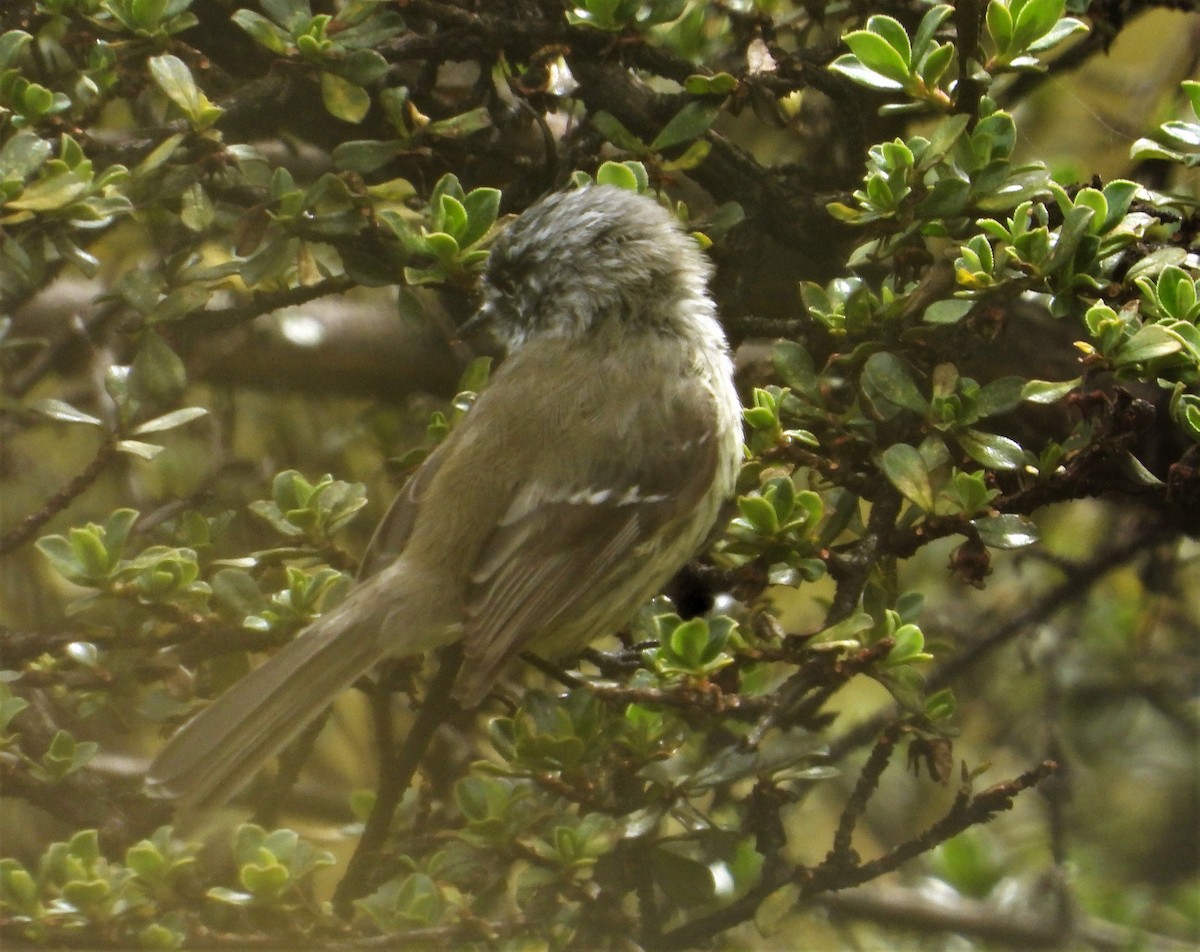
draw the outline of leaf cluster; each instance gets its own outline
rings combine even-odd
[[[72,826],[0,862],[0,934],[36,945],[88,940],[168,948],[194,942],[319,941],[327,936],[461,948],[690,948],[737,928],[737,941],[791,942],[790,922],[833,894],[910,864],[973,896],[1019,888],[983,847],[986,822],[1054,768],[1043,763],[977,792],[981,756],[960,745],[961,675],[1018,635],[1055,630],[1054,616],[1119,566],[1195,534],[1200,417],[1200,281],[1195,201],[1139,176],[1069,183],[1022,149],[1022,92],[1093,34],[1083,4],[1052,0],[988,0],[970,31],[961,5],[900,3],[883,12],[836,4],[590,1],[565,4],[270,0],[228,8],[181,0],[37,0],[17,28],[0,34],[0,285],[0,360],[6,480],[27,465],[26,513],[0,527],[0,556],[28,557],[46,619],[8,619],[0,679],[0,771],[14,801]],[[162,812],[113,769],[110,748],[152,751],[159,737],[344,596],[370,520],[387,503],[378,470],[410,471],[461,420],[488,379],[487,359],[468,364],[452,401],[342,415],[215,382],[224,335],[286,306],[398,286],[403,318],[442,340],[470,295],[498,227],[545,189],[597,181],[657,197],[718,263],[715,292],[733,338],[768,330],[767,360],[747,371],[744,462],[729,517],[685,577],[608,642],[501,705],[451,719],[410,791],[305,785],[308,736],[249,797],[261,813],[231,835],[221,863],[162,825]],[[262,817],[313,800],[327,836],[356,839],[373,804],[392,797],[400,808],[366,849],[375,864],[343,923],[326,902],[339,864],[315,840]],[[1111,546],[1073,560],[1047,554],[1058,510],[1102,493],[1130,510]],[[906,746],[923,811],[872,855],[855,829],[890,790],[883,777],[895,747]],[[947,623],[996,574],[1018,571],[1010,551],[1036,563],[1049,581],[1006,619]],[[1198,125],[1174,118],[1132,146],[1131,161],[1166,163],[1172,184],[1197,164]],[[22,315],[64,278],[95,281],[79,320],[60,333]],[[382,758],[393,752],[387,690],[429,703],[411,666],[371,687]],[[795,139],[805,161],[771,162],[756,134]],[[1014,346],[1028,313],[1054,344]],[[1200,115],[1200,84],[1187,81],[1181,97]],[[826,826],[806,826],[820,804],[832,804]]]

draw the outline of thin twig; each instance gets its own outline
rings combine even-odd
[[[392,819],[402,797],[409,787],[436,730],[457,707],[451,696],[451,690],[462,663],[462,651],[458,645],[441,651],[438,670],[429,686],[424,703],[402,746],[398,750],[392,736],[390,713],[390,689],[382,684],[373,696],[380,761],[380,778],[375,802],[345,875],[338,884],[333,897],[334,910],[345,919],[353,913],[352,903],[369,891],[390,830]]]
[[[285,749],[279,759],[278,771],[259,798],[259,804],[253,816],[253,822],[265,828],[274,828],[278,814],[296,783],[303,767],[310,757],[317,738],[327,722],[332,709],[332,704],[303,730],[299,736]]]
[[[899,723],[893,723],[881,734],[861,771],[853,791],[842,812],[833,840],[832,847],[824,863],[833,864],[853,865],[859,861],[853,849],[853,834],[859,820],[876,790],[894,752],[900,730]]]
[[[753,918],[762,902],[771,893],[790,882],[798,888],[797,902],[825,893],[860,885],[891,871],[973,825],[985,822],[998,812],[1010,809],[1015,797],[1049,775],[1056,768],[1052,762],[1045,762],[1012,780],[998,783],[972,798],[965,784],[948,814],[922,834],[899,845],[882,857],[857,865],[846,865],[838,857],[814,867],[783,868],[771,878],[764,877],[756,888],[738,900],[712,914],[700,917],[662,935],[654,945],[646,947],[658,952],[687,949],[708,941],[715,935]]]
[[[107,438],[101,444],[91,462],[65,486],[47,499],[39,509],[23,518],[0,537],[0,556],[4,556],[22,546],[56,515],[66,509],[76,498],[84,493],[99,477],[116,453],[117,443],[115,439]]]
[[[1048,618],[1065,606],[1086,597],[1094,585],[1110,573],[1154,546],[1170,538],[1171,531],[1157,526],[1103,552],[1097,557],[1078,564],[1071,568],[1063,582],[1026,604],[1024,610],[1005,617],[1003,621],[966,645],[933,670],[927,681],[927,691],[932,692],[941,689],[978,664],[994,651]],[[851,751],[871,742],[900,712],[894,705],[859,724],[831,742],[828,757],[835,763]]]

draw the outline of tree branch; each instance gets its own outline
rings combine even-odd
[[[118,441],[108,436],[101,444],[91,462],[65,486],[48,498],[40,508],[19,521],[0,537],[0,557],[18,549],[31,539],[39,530],[55,516],[64,510],[96,481],[115,455]]]
[[[820,897],[815,903],[839,917],[876,922],[890,928],[909,928],[925,933],[954,933],[985,942],[1022,950],[1042,948],[1061,949],[1080,942],[1105,952],[1114,952],[1134,948],[1150,952],[1194,952],[1195,946],[1191,943],[1095,919],[1080,921],[1066,931],[1055,917],[1009,907],[1001,909],[992,904],[961,898],[940,897],[932,899],[911,889],[884,886],[857,888]]]
[[[375,803],[345,874],[337,886],[333,898],[334,910],[345,919],[353,913],[352,901],[366,895],[372,885],[372,879],[384,850],[395,811],[411,783],[435,731],[457,707],[451,696],[451,690],[462,663],[462,648],[456,645],[442,651],[437,672],[430,684],[422,707],[402,746],[397,747],[393,737],[390,712],[390,686],[381,682],[372,696],[380,759],[380,776]]]

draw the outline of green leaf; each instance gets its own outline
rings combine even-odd
[[[203,186],[198,183],[194,183],[182,191],[182,205],[180,219],[183,225],[191,231],[198,233],[202,232],[213,223],[215,216],[215,208]]]
[[[18,57],[32,39],[31,34],[22,30],[13,29],[0,34],[0,70],[6,69],[15,64]]]
[[[151,30],[159,26],[167,7],[168,0],[132,0],[130,9],[138,26],[144,29]]]
[[[327,71],[322,71],[321,76],[321,85],[322,99],[325,107],[331,115],[346,122],[356,124],[361,122],[366,116],[370,108],[371,102],[370,96],[364,88]]]
[[[950,217],[960,214],[969,200],[972,187],[970,182],[956,178],[944,178],[936,183],[918,205],[919,214],[927,218]]]
[[[952,44],[948,42],[935,47],[919,64],[920,77],[927,87],[932,89],[944,75],[952,60],[955,52]]]
[[[1046,270],[1056,270],[1073,258],[1084,236],[1088,234],[1095,214],[1094,209],[1086,205],[1074,205],[1065,212],[1064,221],[1058,232],[1053,252],[1046,266]]]
[[[1013,513],[973,519],[972,524],[978,532],[981,541],[990,548],[1005,549],[1013,549],[1025,547],[1039,541],[1040,535],[1036,526],[1025,517]]]
[[[893,415],[885,412],[886,408],[879,406],[880,400],[922,415],[928,411],[928,401],[917,388],[905,363],[892,353],[884,351],[873,354],[866,362],[862,371],[861,384],[864,393],[876,406],[885,417]]]
[[[486,236],[496,221],[502,196],[500,190],[486,187],[472,190],[462,202],[467,218],[466,226],[458,237],[459,245],[464,249],[472,246]]]
[[[156,83],[162,90],[183,112],[196,128],[206,128],[224,111],[212,104],[197,86],[187,65],[175,55],[164,54],[149,59],[150,71]]]
[[[799,342],[785,339],[776,343],[772,349],[772,362],[774,370],[782,384],[794,392],[818,400],[820,395],[818,378],[814,367],[812,358],[807,349]]]
[[[29,702],[21,697],[13,695],[7,683],[0,682],[0,735],[4,734],[13,719],[29,706]]]
[[[766,498],[756,495],[738,497],[737,505],[743,517],[759,532],[765,535],[772,535],[779,530],[779,523],[775,508]]]
[[[1005,470],[1016,469],[1024,465],[1024,451],[1018,443],[1007,437],[966,428],[955,432],[955,436],[961,448],[973,459],[988,468]]]
[[[882,663],[882,667],[891,668],[923,661],[931,660],[932,656],[924,650],[924,636],[920,629],[914,624],[906,624],[899,627],[893,635],[895,643]]]
[[[638,180],[633,171],[625,164],[613,162],[605,162],[598,170],[596,174],[596,180],[598,184],[614,186],[636,193],[639,189]]]
[[[24,190],[18,198],[10,200],[5,203],[7,207],[21,211],[46,212],[65,208],[88,191],[91,183],[81,178],[73,172],[60,169],[47,175]],[[52,162],[48,168],[54,167]]]
[[[56,732],[46,752],[41,759],[41,764],[52,781],[59,781],[82,768],[97,752],[98,744],[91,742],[78,742],[67,732],[61,729]],[[98,849],[88,850],[86,834],[95,835],[95,831],[83,831],[71,840],[72,852],[82,858],[89,856],[94,860],[98,853]]]
[[[988,5],[985,16],[988,33],[998,52],[1002,55],[1008,52],[1012,46],[1013,30],[1014,24],[1008,5],[1000,0],[991,0]]]
[[[630,131],[613,115],[601,109],[589,118],[593,126],[611,143],[620,149],[637,154],[645,153],[647,147],[641,140]],[[599,182],[599,173],[596,178]]]
[[[868,30],[857,30],[844,35],[843,40],[860,63],[868,69],[894,83],[896,88],[903,88],[910,78],[910,66],[907,55],[907,36],[905,35],[905,51],[898,50],[887,38]]]
[[[1197,300],[1197,285],[1188,273],[1178,266],[1168,266],[1162,270],[1154,287],[1154,294],[1162,310],[1171,317],[1181,321],[1193,321],[1195,316],[1194,312]]]
[[[166,342],[161,335],[153,331],[147,331],[142,337],[138,351],[131,366],[128,381],[130,394],[136,399],[151,402],[167,402],[175,400],[185,389],[187,382],[186,369],[182,360]]]
[[[1108,207],[1108,213],[1101,225],[1100,233],[1106,233],[1118,225],[1124,219],[1135,196],[1140,187],[1138,183],[1121,179],[1115,179],[1105,184],[1102,191]]]
[[[1085,33],[1089,31],[1088,25],[1077,19],[1069,17],[1063,17],[1039,39],[1029,44],[1027,48],[1028,52],[1039,52],[1050,49],[1069,37],[1078,33]]]
[[[1200,145],[1200,122],[1183,122],[1173,120],[1164,123],[1160,127],[1167,136],[1185,145]]]
[[[996,379],[983,386],[979,392],[975,408],[978,418],[985,418],[1005,413],[1015,408],[1024,400],[1023,389],[1027,381],[1018,375]]]
[[[368,173],[380,168],[405,149],[405,143],[398,140],[385,141],[369,140],[356,140],[342,143],[335,147],[332,153],[333,162],[339,168],[360,173]]]
[[[688,103],[671,119],[650,144],[650,150],[659,151],[695,139],[705,133],[713,123],[721,110],[720,106],[709,101],[697,100]]]
[[[1065,0],[1029,0],[1020,9],[1014,19],[1012,47],[1018,51],[1026,51],[1032,43],[1046,35],[1055,25],[1063,15],[1065,7]]]
[[[479,107],[460,114],[431,122],[425,128],[425,133],[430,136],[446,138],[460,138],[482,130],[491,126],[491,116],[486,107]]]
[[[116,449],[120,452],[139,457],[146,460],[153,460],[165,447],[134,440],[121,440],[116,445]]]
[[[934,508],[934,494],[927,464],[918,449],[908,444],[898,443],[887,448],[881,455],[879,460],[881,469],[889,480],[901,494],[927,512],[932,512]]]
[[[23,130],[10,137],[0,150],[0,180],[24,180],[39,168],[53,154],[53,147],[50,142],[27,130]]]
[[[1174,246],[1167,246],[1157,249],[1141,258],[1132,265],[1126,274],[1126,282],[1132,282],[1139,277],[1151,277],[1162,273],[1164,269],[1170,266],[1183,264],[1187,257],[1187,252],[1185,248]]]
[[[1187,80],[1181,83],[1181,87],[1190,102],[1192,108],[1197,117],[1200,117],[1200,81],[1191,80]]]
[[[685,171],[695,168],[701,164],[711,151],[712,143],[705,139],[698,139],[690,144],[684,152],[678,158],[662,163],[663,171]]]
[[[925,56],[927,52],[927,48],[932,44],[934,36],[941,25],[953,12],[953,7],[948,4],[938,4],[927,11],[920,23],[912,41],[912,57],[917,58]],[[960,117],[965,121],[967,116]]]
[[[130,508],[122,508],[114,511],[105,522],[103,529],[104,547],[110,558],[110,564],[116,564],[123,552],[130,533],[141,515],[137,510]]]
[[[696,74],[689,76],[684,82],[685,91],[694,95],[706,95],[723,96],[733,92],[737,88],[738,82],[736,78],[727,72],[720,72],[711,76]]]
[[[434,210],[433,223],[435,232],[443,232],[454,238],[457,244],[461,246],[460,236],[467,223],[467,213],[463,203],[456,198],[448,194],[443,194],[438,197],[438,207]]]
[[[53,398],[46,398],[36,401],[30,408],[52,419],[70,423],[82,423],[95,426],[103,426],[103,420],[86,413],[63,401]]]
[[[176,428],[208,414],[208,410],[202,407],[193,406],[184,408],[164,414],[141,424],[134,428],[132,434],[138,436],[156,432],[160,432]]]
[[[245,907],[255,905],[256,899],[253,893],[236,891],[225,887],[213,887],[206,891],[205,896],[215,901],[230,905]]]
[[[912,58],[912,47],[905,28],[895,19],[886,15],[877,14],[869,17],[866,24],[868,30],[882,37],[899,54],[907,69],[911,68]]]
[[[289,51],[292,40],[290,35],[259,13],[242,8],[235,11],[230,18],[257,42],[272,52],[283,55]]]
[[[1076,378],[1066,381],[1054,381],[1032,380],[1026,381],[1022,388],[1021,397],[1023,401],[1039,404],[1052,404],[1063,398],[1079,386],[1082,378]]]
[[[1145,325],[1119,347],[1112,361],[1117,366],[1124,366],[1174,354],[1183,349],[1183,342],[1165,326],[1160,324]]]
[[[847,54],[837,58],[828,68],[832,71],[843,75],[861,85],[871,88],[890,91],[897,91],[905,88],[905,83],[891,79],[865,65],[853,54]]]
[[[958,299],[950,299],[935,302],[925,309],[923,316],[923,322],[933,324],[955,324],[968,314],[975,305],[974,301]]]
[[[362,86],[373,84],[384,76],[388,69],[388,62],[377,50],[360,48],[335,57],[325,57],[322,62],[323,67],[335,72],[351,83]]]

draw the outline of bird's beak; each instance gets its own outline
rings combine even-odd
[[[494,317],[494,308],[489,304],[485,303],[465,322],[456,330],[455,340],[469,343],[483,335],[491,336],[491,327]]]
[[[453,343],[465,346],[476,355],[488,355],[499,358],[504,354],[507,349],[503,340],[495,333],[496,313],[494,306],[485,302],[472,316],[457,329]]]

